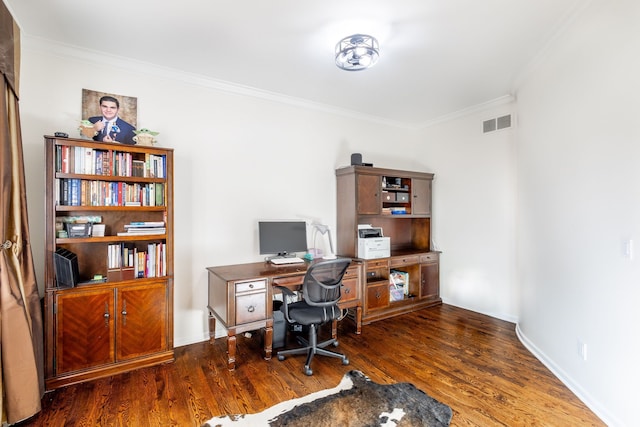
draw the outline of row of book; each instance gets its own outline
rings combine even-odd
[[[129,236],[159,234],[166,234],[166,229],[164,221],[141,221],[139,222],[133,222],[124,225],[125,231],[116,233],[119,236]]]
[[[151,177],[162,178],[166,177],[166,165],[165,156],[146,153],[133,153],[110,150],[93,149],[89,147],[71,146],[56,146],[56,172],[63,173],[69,173],[99,175],[131,177]]]
[[[57,205],[64,206],[165,206],[164,183],[149,183],[145,184],[135,183],[84,180],[73,178],[56,178],[56,191],[55,198]]]
[[[145,250],[139,250],[136,246],[124,243],[118,244],[111,244],[108,248],[107,264],[109,272],[117,271],[129,274],[123,274],[123,279],[134,278],[163,277],[167,275],[166,244],[162,243],[149,243]]]

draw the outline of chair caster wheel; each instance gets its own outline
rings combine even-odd
[[[313,373],[312,369],[308,367],[305,366],[304,368],[304,372],[307,376],[311,376]]]
[[[349,365],[349,363],[350,363],[348,358],[346,358],[342,360],[342,364],[345,365]]]
[[[281,361],[285,360],[285,356],[283,355],[278,355],[277,357],[279,361]]]
[[[339,346],[339,342],[337,341],[336,340],[333,344],[334,347],[338,347]]]

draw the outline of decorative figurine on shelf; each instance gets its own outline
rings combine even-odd
[[[147,146],[153,146],[157,141],[155,137],[160,133],[148,130],[150,129],[143,128],[139,130],[134,130],[135,135],[133,139],[138,145]]]
[[[88,120],[82,120],[78,129],[79,130],[81,135],[87,138],[92,139],[98,134],[98,132],[95,128],[93,123]]]

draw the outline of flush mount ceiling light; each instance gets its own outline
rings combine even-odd
[[[362,70],[373,66],[377,61],[379,57],[379,45],[377,40],[372,36],[361,34],[356,34],[344,38],[336,45],[335,52],[335,61],[337,66],[343,70],[352,71]]]

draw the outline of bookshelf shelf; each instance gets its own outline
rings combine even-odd
[[[163,206],[57,206],[54,208],[56,212],[69,212],[92,211],[115,211],[119,212],[128,211],[139,211],[148,212],[152,211],[163,212],[167,209]]]
[[[96,243],[130,242],[137,241],[147,241],[166,240],[167,236],[166,234],[151,234],[147,235],[117,236],[86,237],[82,238],[56,238],[54,242],[58,245],[73,244],[77,244],[81,243],[85,244]]]
[[[167,148],[132,146],[114,143],[99,143],[85,140],[45,136],[46,185],[45,196],[45,286],[45,377],[47,390],[173,360],[173,149]],[[58,285],[54,259],[57,250],[71,255],[77,262],[76,286]],[[157,230],[146,230],[147,234],[118,235],[138,223],[162,224]],[[92,231],[97,228],[94,224],[104,224],[104,234],[73,233],[75,224],[93,223]]]

